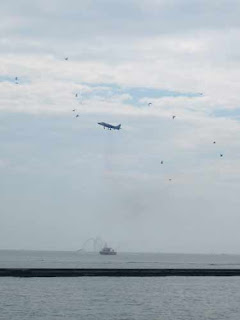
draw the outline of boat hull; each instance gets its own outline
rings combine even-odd
[[[102,255],[115,255],[118,253],[114,252],[107,252],[109,253],[105,252],[100,252],[102,251],[98,252]]]

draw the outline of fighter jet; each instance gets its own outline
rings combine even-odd
[[[107,128],[110,130],[115,129],[113,130],[117,130],[121,129],[121,124],[120,124],[117,126],[112,125],[104,122],[99,122],[98,124],[104,127],[104,129]]]

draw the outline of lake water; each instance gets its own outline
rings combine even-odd
[[[240,277],[177,277],[155,278],[103,278],[0,278],[0,319],[8,320],[69,319],[76,319],[91,320],[95,319],[114,320],[145,320],[205,319],[225,319],[238,320],[240,316]],[[240,264],[240,257],[227,255],[185,255],[163,254],[120,254],[116,256],[108,257],[92,254],[82,254],[69,252],[0,251],[0,267],[109,267],[151,267],[155,268],[168,267],[216,267],[231,267],[238,268]]]
[[[104,256],[97,253],[81,253],[68,251],[63,252],[59,251],[16,251],[0,250],[0,268],[16,267],[17,268],[25,267],[34,268],[115,268],[240,268],[240,255],[211,255],[189,254],[174,254],[152,253],[119,253],[115,256]]]

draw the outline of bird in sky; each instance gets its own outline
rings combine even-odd
[[[177,117],[174,115],[173,114],[172,119],[175,119]]]
[[[77,113],[76,118],[79,117],[79,113],[78,115]]]
[[[220,154],[220,157],[223,157],[223,154]]]
[[[161,164],[163,164],[163,161],[161,161]]]
[[[68,61],[68,57],[65,57],[65,61]]]

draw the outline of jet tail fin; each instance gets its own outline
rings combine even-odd
[[[117,126],[116,127],[118,130],[121,129],[121,124],[120,124]]]

